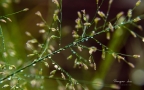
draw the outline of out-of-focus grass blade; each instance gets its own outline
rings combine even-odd
[[[0,27],[0,52],[4,52],[5,50],[5,46],[3,33],[1,26]]]

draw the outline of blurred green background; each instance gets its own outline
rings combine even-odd
[[[105,60],[101,60],[101,52],[97,52],[92,55],[94,55],[94,59],[97,65],[97,70],[95,71],[91,68],[87,70],[79,69],[73,69],[73,61],[66,61],[66,57],[71,54],[68,50],[65,51],[52,58],[59,64],[71,75],[76,79],[81,81],[84,85],[89,87],[92,90],[96,90],[97,85],[94,84],[95,80],[102,80],[103,84],[104,84],[102,90],[111,90],[110,85],[113,84],[117,84],[121,86],[121,90],[144,90],[144,59],[143,61],[144,55],[144,44],[141,39],[135,38],[131,35],[125,30],[117,30],[113,35],[110,40],[107,40],[105,34],[99,35],[95,37],[99,41],[110,48],[114,51],[132,55],[135,54],[141,55],[141,58],[135,59],[130,57],[126,57],[126,61],[127,60],[135,65],[134,69],[130,67],[124,62],[118,63],[118,61],[114,59],[111,55],[107,54]],[[1,62],[6,62],[20,67],[24,64],[30,63],[35,58],[28,58],[26,54],[32,53],[26,49],[26,43],[30,38],[25,35],[25,31],[29,31],[39,42],[43,42],[43,36],[38,31],[43,28],[36,26],[36,24],[43,21],[39,17],[35,15],[35,12],[40,11],[43,17],[47,22],[49,24],[53,23],[52,22],[53,13],[56,7],[51,0],[0,0],[0,16],[2,16],[16,12],[21,10],[25,8],[29,8],[28,12],[22,12],[8,17],[13,21],[5,23],[0,22],[3,31],[6,49],[10,56],[4,60],[1,56]],[[77,17],[77,11],[81,11],[81,10],[85,9],[86,13],[90,15],[90,21],[94,17],[96,6],[95,0],[63,0],[62,17],[63,15],[62,26],[63,33],[62,42],[62,46],[66,45],[73,41],[72,35],[71,34],[74,29],[75,25],[75,20]],[[123,11],[126,16],[128,9],[133,8],[137,0],[114,0],[111,8],[108,20],[110,20],[116,16],[118,12]],[[56,80],[50,79],[44,79],[45,90],[57,90],[58,86],[60,82]],[[144,13],[144,2],[142,1],[141,5],[133,11],[133,17],[140,15]],[[49,71],[53,70],[52,64],[49,69],[40,64],[36,67],[38,71],[42,66],[44,69],[44,75],[49,75]],[[101,46],[91,39],[90,41],[84,43],[85,45],[90,46],[96,46],[97,48],[101,48]],[[108,5],[108,0],[105,0],[100,10],[106,13]],[[133,26],[129,25],[130,28],[140,35],[144,37],[144,32],[139,30]],[[114,80],[123,81],[132,81],[132,83],[126,83],[126,82],[122,84],[114,82]],[[82,52],[83,57],[88,57],[88,53]],[[144,21],[140,21],[139,24],[144,28]],[[28,78],[29,83],[36,78]],[[31,84],[27,84],[29,90],[31,90]],[[35,90],[39,90],[41,89],[34,86]],[[3,90],[9,90],[9,88],[2,89]],[[122,33],[122,36],[117,34]],[[25,72],[28,74],[29,70]],[[62,84],[66,83],[62,81]],[[56,40],[56,44],[58,44]],[[34,68],[30,68],[31,70]],[[102,25],[102,23],[99,24]],[[23,75],[20,76],[23,77]]]

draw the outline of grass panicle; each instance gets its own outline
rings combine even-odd
[[[108,57],[112,57],[119,62],[123,61],[128,65],[133,68],[136,66],[130,61],[126,60],[128,56],[129,57],[136,58],[140,58],[140,55],[135,54],[131,55],[120,53],[114,50],[112,46],[108,46],[102,43],[96,37],[100,35],[105,33],[107,41],[112,41],[114,36],[117,37],[123,37],[123,34],[119,34],[119,30],[124,30],[129,32],[133,37],[137,38],[137,37],[144,41],[144,37],[141,36],[129,27],[132,26],[136,27],[142,30],[142,27],[136,23],[144,19],[140,16],[133,17],[133,13],[136,7],[140,6],[141,0],[137,1],[134,8],[128,10],[127,15],[128,16],[124,16],[124,12],[119,12],[113,19],[109,20],[110,13],[111,7],[113,0],[109,0],[107,13],[100,11],[101,7],[105,0],[100,1],[96,0],[96,4],[97,6],[96,10],[95,15],[90,22],[90,17],[86,12],[86,10],[82,10],[77,12],[78,17],[75,21],[76,25],[75,26],[75,30],[73,30],[71,35],[74,40],[71,43],[64,46],[63,42],[62,15],[63,11],[62,10],[62,0],[51,0],[56,6],[56,10],[54,11],[52,23],[49,25],[45,19],[40,11],[34,13],[42,20],[35,25],[40,28],[39,33],[44,39],[41,41],[35,38],[30,32],[26,31],[25,33],[30,39],[26,43],[26,49],[30,52],[26,57],[26,58],[34,61],[29,61],[23,64],[23,62],[19,61],[20,64],[15,64],[7,63],[7,59],[14,57],[16,53],[4,45],[6,44],[1,24],[0,28],[0,52],[1,56],[0,67],[0,84],[3,86],[0,88],[11,88],[11,90],[26,90],[29,88],[26,86],[31,85],[33,89],[34,87],[38,87],[46,90],[46,86],[45,81],[48,79],[57,81],[58,86],[59,90],[63,90],[67,89],[72,90],[80,90],[84,89],[87,90],[89,84],[95,89],[101,89],[104,87],[108,87],[114,89],[120,89],[120,85],[112,84],[107,85],[103,82],[102,78],[100,79],[96,78],[93,82],[82,81],[74,77],[76,76],[70,74],[64,67],[55,60],[55,56],[63,53],[64,52],[68,51],[67,55],[65,59],[66,61],[62,64],[67,64],[66,62],[73,62],[71,66],[84,70],[86,72],[91,69],[96,70],[97,73],[97,66],[99,66],[94,58],[94,53],[101,52],[101,59],[106,61],[102,62],[106,62]],[[0,22],[7,24],[8,21],[13,23],[9,16],[28,11],[28,8],[23,9],[23,10],[3,16],[0,16]],[[100,46],[100,48],[95,46],[89,46],[84,43],[91,41],[89,40],[93,41]],[[99,22],[103,22],[102,26],[98,26]],[[108,64],[112,64],[110,60]],[[47,76],[46,72],[50,72]],[[103,75],[103,80],[106,74]],[[27,79],[31,80],[30,83]],[[49,71],[45,71],[46,68]],[[11,54],[8,53],[11,51]],[[106,69],[107,73],[108,68]]]

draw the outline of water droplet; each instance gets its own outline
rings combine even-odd
[[[40,86],[40,89],[44,89],[44,86]]]
[[[122,21],[121,24],[124,24]]]
[[[36,64],[33,64],[34,67]]]
[[[81,63],[77,62],[75,63],[78,65]]]
[[[77,85],[80,83],[76,82]]]
[[[77,53],[73,51],[72,51],[73,54]]]
[[[9,77],[8,80],[11,80],[11,77]]]
[[[24,73],[24,77],[27,77],[26,73],[25,75]]]
[[[20,70],[20,72],[23,72],[23,70]]]
[[[61,70],[60,66],[58,69],[59,70]]]
[[[58,69],[58,65],[54,65],[54,68]]]
[[[76,42],[73,42],[73,45],[76,45]]]
[[[84,39],[87,41],[88,41],[88,39]]]
[[[3,83],[3,81],[0,81],[0,83]]]

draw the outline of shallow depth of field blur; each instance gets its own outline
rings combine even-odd
[[[127,60],[135,65],[135,68],[132,68],[124,62],[122,60],[120,63],[116,60],[110,60],[110,63],[108,59],[115,59],[110,57],[109,57],[104,60],[101,59],[101,52],[97,52],[93,53],[95,61],[97,65],[96,71],[91,68],[87,70],[76,68],[75,70],[73,67],[74,61],[68,60],[65,58],[72,53],[65,51],[60,53],[53,56],[53,60],[57,62],[61,67],[77,80],[81,81],[83,84],[89,88],[89,90],[93,90],[94,84],[95,86],[94,80],[98,79],[98,77],[102,77],[104,83],[102,90],[111,90],[110,85],[113,84],[118,84],[121,88],[121,90],[144,90],[144,44],[141,39],[135,38],[127,32],[121,32],[125,34],[120,37],[124,38],[120,42],[115,43],[115,41],[120,40],[118,39],[107,40],[105,34],[99,35],[95,38],[105,45],[114,49],[114,51],[130,55],[137,54],[141,56],[138,58],[126,57],[126,61]],[[18,68],[31,62],[36,58],[32,57],[27,57],[28,54],[33,53],[26,48],[26,44],[27,40],[32,39],[25,34],[26,31],[30,32],[32,36],[38,40],[38,42],[42,43],[44,38],[43,34],[39,33],[39,30],[44,29],[36,24],[42,22],[41,18],[34,14],[38,11],[40,11],[44,19],[50,25],[52,21],[53,14],[56,7],[52,0],[0,0],[0,16],[2,16],[16,12],[21,10],[25,8],[29,8],[29,10],[25,12],[21,12],[17,14],[9,16],[12,22],[0,22],[3,32],[5,42],[5,46],[10,56],[10,58],[5,59],[5,62],[19,66]],[[74,41],[72,37],[72,31],[75,30],[75,20],[78,16],[77,15],[77,11],[85,10],[89,17],[91,21],[94,16],[96,8],[95,0],[63,0],[62,7],[62,47]],[[116,16],[118,12],[123,11],[126,16],[128,9],[133,8],[138,0],[114,0],[110,11],[108,20],[112,19]],[[59,86],[65,82],[54,79],[44,79],[44,90],[57,90],[57,89],[61,90]],[[53,68],[50,62],[50,67],[48,68],[39,63],[40,65],[26,69],[27,75],[30,69],[31,74],[35,74],[34,68],[37,68],[38,71],[42,66],[43,68],[44,75],[49,75],[49,73]],[[133,13],[133,17],[139,15],[144,14],[144,2],[143,0],[140,6],[136,8],[136,9]],[[26,84],[28,90],[32,90],[32,87],[36,90],[41,90],[35,86],[31,86],[33,82],[36,77],[34,78],[27,78],[28,84]],[[105,0],[101,7],[100,11],[107,12],[108,0]],[[90,46],[94,46],[98,48],[102,47],[93,41],[91,40],[85,43],[85,45]],[[144,36],[144,32],[134,27],[129,26],[132,30],[139,34],[139,35]],[[55,48],[55,50],[58,49],[58,39],[52,42]],[[137,23],[144,28],[144,21],[142,20]],[[85,51],[80,54],[87,58],[88,55]],[[0,85],[0,90],[8,90],[11,88],[2,88],[1,89],[2,85]],[[58,71],[56,76],[61,75]],[[123,83],[116,82],[118,81],[123,81]],[[98,25],[102,25],[101,21]],[[113,46],[114,43],[117,46]],[[37,48],[35,45],[35,49]],[[23,75],[20,76],[23,77]],[[106,70],[105,68],[106,65]]]

